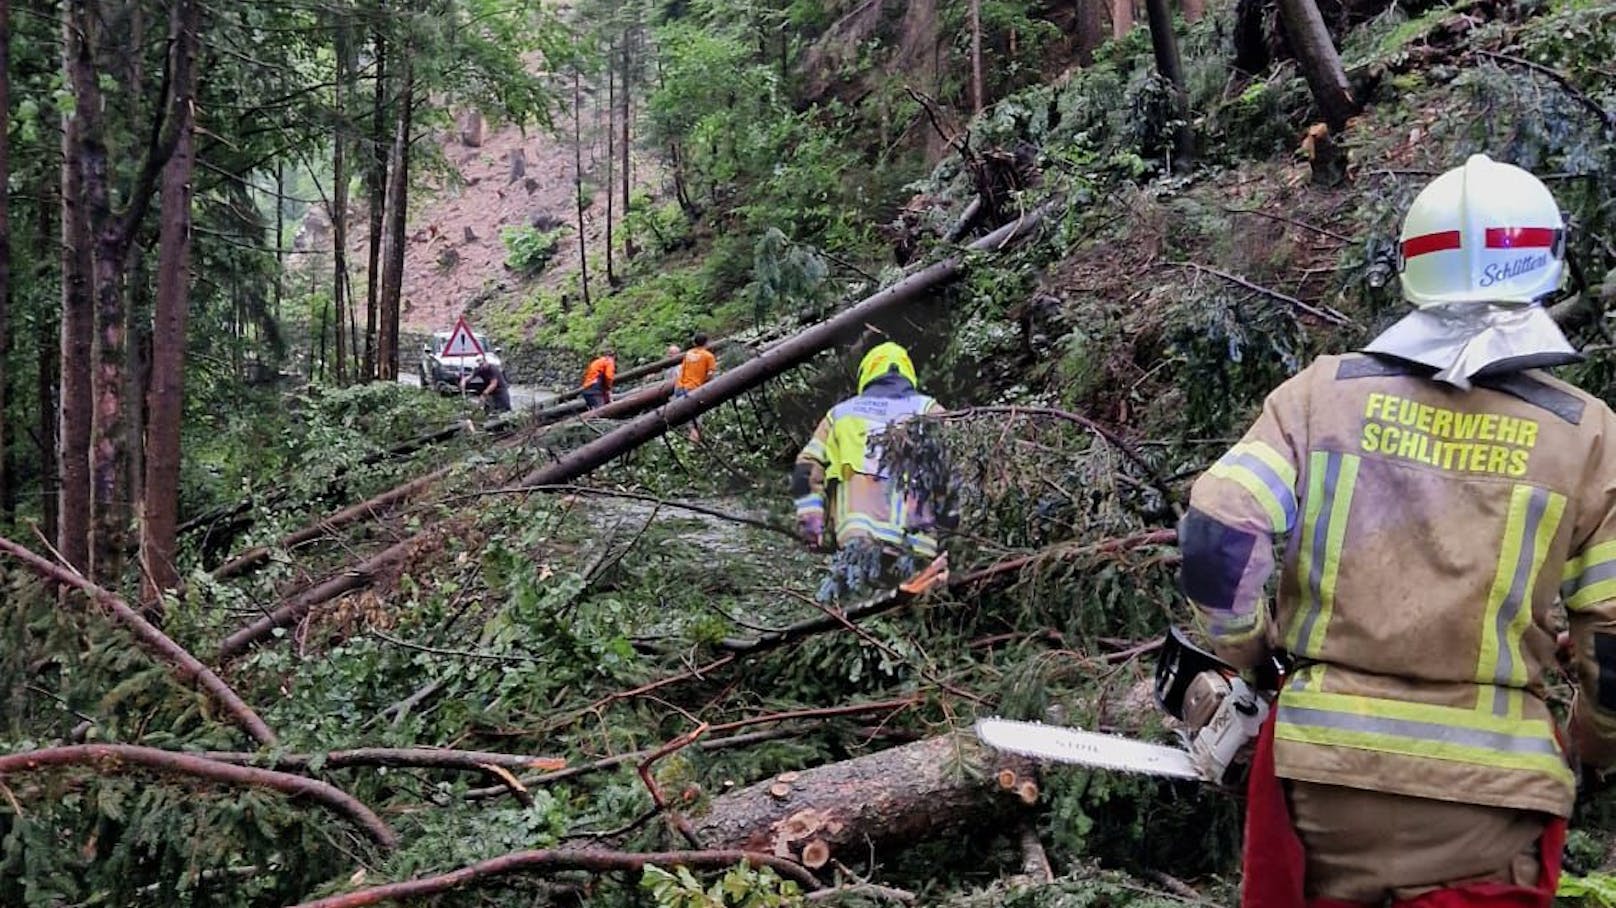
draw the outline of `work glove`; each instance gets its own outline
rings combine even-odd
[[[819,549],[823,546],[824,518],[823,513],[805,513],[798,516],[798,535],[810,548]]]

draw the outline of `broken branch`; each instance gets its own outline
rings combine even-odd
[[[362,748],[316,753],[270,755],[234,752],[208,752],[201,754],[206,758],[226,763],[267,767],[283,770],[307,770],[316,765],[323,769],[362,767],[404,767],[467,770],[483,770],[489,765],[509,769],[554,771],[566,767],[566,759],[515,754],[433,748]]]
[[[567,870],[584,870],[598,873],[615,872],[641,873],[648,865],[718,869],[744,862],[756,867],[768,867],[811,891],[822,888],[813,875],[797,863],[770,855],[741,850],[722,850],[637,853],[616,851],[547,849],[511,853],[443,874],[369,888],[300,904],[292,908],[356,908],[409,898],[423,897],[460,888],[492,877],[516,873],[554,873]]]
[[[170,666],[181,682],[199,686],[221,704],[229,715],[257,742],[271,747],[278,741],[272,730],[221,678],[118,597],[73,571],[51,562],[11,540],[0,537],[0,551],[23,563],[48,581],[81,590],[100,608],[131,633],[142,648]]]
[[[1573,84],[1565,73],[1524,58],[1501,52],[1486,50],[1478,50],[1475,52],[1482,56],[1521,67],[1550,79],[1558,85],[1579,104],[1599,118],[1607,129],[1616,129],[1616,113],[1606,110],[1602,105]]]
[[[197,755],[129,745],[95,744],[57,747],[0,756],[0,776],[30,772],[64,766],[88,766],[103,774],[116,774],[128,763],[165,773],[190,776],[227,784],[271,789],[293,797],[306,796],[350,820],[381,846],[390,849],[396,846],[396,836],[381,819],[357,799],[322,781],[262,768],[240,766]]]
[[[1356,327],[1355,323],[1345,315],[1331,308],[1316,307],[1288,294],[1260,285],[1240,276],[1209,266],[1187,261],[1167,262],[1172,267],[1187,268],[1215,276],[1245,288],[1251,291],[1285,303],[1300,311],[1332,324],[1345,327]]]

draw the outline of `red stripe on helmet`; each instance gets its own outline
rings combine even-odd
[[[1402,242],[1402,253],[1405,260],[1429,253],[1452,250],[1461,248],[1461,233],[1457,230],[1451,230],[1410,237]]]
[[[1551,228],[1529,227],[1508,227],[1506,228],[1487,228],[1485,232],[1485,246],[1490,249],[1539,248],[1553,248],[1558,230]]]

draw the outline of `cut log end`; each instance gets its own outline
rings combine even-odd
[[[777,799],[783,799],[789,796],[792,790],[791,784],[784,782],[777,782],[768,789],[771,796]]]
[[[1039,796],[1039,788],[1037,784],[1029,780],[1024,780],[1015,786],[1015,792],[1018,797],[1024,804],[1033,805],[1037,803]]]
[[[1018,778],[1014,770],[1007,768],[1003,768],[997,774],[997,782],[1000,788],[1006,791],[1010,791],[1015,789],[1018,781]]]
[[[816,870],[822,868],[829,862],[831,855],[831,850],[828,844],[820,839],[814,839],[805,845],[801,853],[801,861],[806,867]]]

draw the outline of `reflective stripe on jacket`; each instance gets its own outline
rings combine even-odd
[[[1280,777],[1568,816],[1575,787],[1544,698],[1544,671],[1554,660],[1553,604],[1563,595],[1584,669],[1576,709],[1606,740],[1616,740],[1616,416],[1598,399],[1536,371],[1484,378],[1468,393],[1436,382],[1391,359],[1324,356],[1270,395],[1255,426],[1195,484],[1180,534],[1185,559],[1183,585],[1222,652],[1249,652],[1258,641],[1289,650],[1307,666],[1292,677],[1278,703],[1275,758]],[[1276,608],[1266,606],[1262,590],[1274,566],[1271,537],[1284,541]]]
[[[912,417],[942,409],[934,399],[915,390],[906,379],[893,373],[868,384],[864,393],[837,404],[826,414],[797,458],[798,470],[807,474],[807,482],[795,501],[799,517],[825,512],[826,485],[833,481],[829,513],[839,547],[857,538],[889,544],[927,558],[936,555],[937,543],[932,531],[935,521],[929,508],[914,495],[906,495],[880,468],[880,444],[872,444],[870,438]]]

